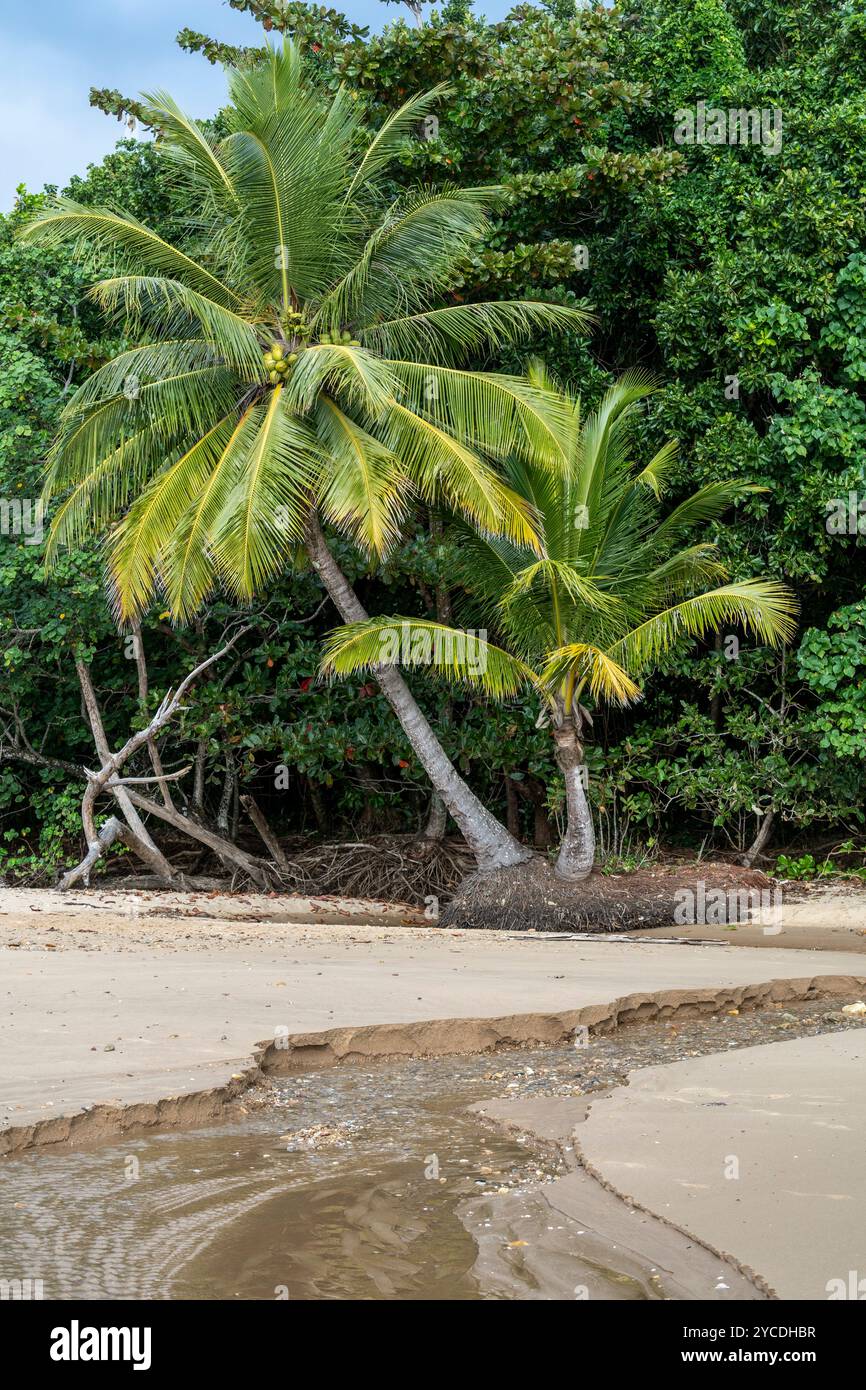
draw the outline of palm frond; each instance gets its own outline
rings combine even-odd
[[[486,199],[482,194],[456,188],[438,190],[423,189],[402,195],[388,208],[352,264],[322,298],[314,323],[330,331],[342,323],[355,324],[363,342],[363,327],[429,305],[430,296],[447,283],[486,227]]]
[[[647,486],[658,501],[662,498],[665,488],[665,483],[678,453],[678,443],[677,439],[671,439],[662,446],[648,463],[634,478],[635,486]]]
[[[696,638],[717,631],[727,623],[736,624],[769,645],[780,646],[790,641],[796,630],[796,602],[790,590],[778,581],[753,579],[726,585],[689,598],[669,607],[647,619],[611,647],[611,655],[632,671],[639,672],[670,650],[683,638]]]
[[[692,532],[695,528],[719,517],[742,496],[767,491],[763,487],[747,484],[737,480],[728,480],[707,484],[682,502],[662,520],[646,540],[646,553],[659,554],[666,553],[671,547]]]
[[[312,410],[321,392],[335,396],[350,407],[373,417],[381,416],[393,405],[396,383],[388,364],[367,351],[346,345],[315,343],[301,352],[286,384],[287,398],[293,410],[302,415]]]
[[[146,342],[122,351],[91,373],[67,401],[62,413],[64,418],[85,413],[88,408],[116,397],[126,391],[129,399],[144,384],[152,381],[178,377],[187,371],[215,365],[212,345],[200,336],[176,339],[167,338],[152,342]]]
[[[257,409],[262,413],[259,427],[234,486],[214,522],[212,549],[228,590],[242,600],[250,601],[261,587],[282,569],[292,546],[301,540],[310,503],[310,491],[320,466],[316,440],[306,425],[285,408],[282,386],[276,386]]]
[[[594,699],[625,706],[642,698],[641,690],[619,663],[611,654],[585,642],[574,642],[553,650],[539,676],[541,684],[551,693],[557,686],[568,682],[576,689],[586,686]]]
[[[220,158],[237,192],[242,214],[246,249],[245,272],[263,298],[279,302],[281,314],[288,312],[297,302],[316,299],[328,290],[335,274],[347,269],[357,237],[344,202],[352,178],[359,125],[345,89],[332,95],[313,82],[296,45],[286,42],[281,49],[270,50],[262,63],[230,73],[231,104],[225,113],[231,131],[220,146]]]
[[[320,394],[316,413],[317,434],[328,462],[318,492],[318,506],[325,517],[354,539],[367,554],[386,556],[398,540],[401,523],[406,517],[411,496],[402,461],[348,415],[328,396]]]
[[[522,689],[535,686],[536,678],[531,669],[507,651],[492,644],[478,634],[415,618],[390,617],[372,619],[338,628],[327,637],[323,650],[322,669],[325,674],[344,676],[362,671],[374,672],[389,666],[420,667],[480,690],[498,701],[517,694]]]
[[[710,543],[701,543],[675,552],[653,569],[640,571],[641,583],[649,587],[654,586],[669,599],[681,596],[696,586],[710,583],[717,584],[728,577],[725,566],[719,561],[717,547]]]
[[[421,413],[450,434],[499,459],[515,456],[557,466],[563,459],[570,419],[558,396],[534,388],[524,379],[503,374],[476,372],[409,361],[386,359],[401,388],[401,402],[413,411]]]
[[[44,556],[45,566],[50,567],[56,563],[61,548],[79,545],[109,525],[146,479],[146,474],[141,468],[141,438],[134,433],[109,452],[73,486],[52,516]],[[47,483],[42,499],[48,504],[53,494]],[[146,430],[140,433],[146,437],[150,432]]]
[[[214,585],[217,574],[216,558],[211,546],[217,518],[221,515],[258,435],[262,409],[260,405],[251,404],[242,413],[224,447],[212,465],[210,473],[195,494],[178,497],[179,518],[169,531],[161,558],[161,579],[175,618],[191,618]]]
[[[498,350],[530,341],[542,332],[585,332],[592,317],[576,308],[537,301],[504,301],[496,303],[472,303],[431,310],[375,324],[363,330],[363,344],[387,355],[446,365],[454,364],[482,351]]]
[[[122,623],[142,613],[153,595],[161,569],[161,558],[168,541],[188,507],[190,497],[197,497],[217,467],[235,431],[237,420],[233,413],[224,417],[177,460],[162,470],[137,497],[109,539],[108,550],[113,602],[117,616]]]
[[[80,408],[76,397],[65,412],[50,451],[44,493],[46,500],[64,488],[82,481],[89,473],[101,467],[104,460],[122,447],[126,463],[139,483],[157,467],[174,446],[191,437],[200,437],[237,402],[237,391],[234,376],[219,366],[199,366],[137,386],[135,395],[129,398],[121,391],[105,400],[84,400]]]
[[[400,147],[413,130],[423,119],[450,91],[448,84],[441,83],[428,91],[414,95],[386,119],[367,147],[354,175],[346,195],[349,200],[369,181],[373,179],[392,162]]]
[[[518,544],[538,552],[541,544],[533,509],[502,480],[481,456],[452,433],[423,416],[395,403],[382,422],[377,422],[376,433],[391,454],[400,458],[407,474],[422,497],[433,502],[445,502],[451,509],[468,518],[481,532],[505,535]]]
[[[203,333],[217,360],[234,368],[251,381],[262,375],[262,350],[255,327],[243,316],[178,281],[163,277],[123,276],[100,281],[89,292],[106,315],[118,317],[129,332],[136,333],[144,326],[163,337],[172,338],[183,336],[191,330]]]
[[[164,91],[159,90],[143,94],[143,102],[147,110],[150,124],[161,132],[160,143],[173,158],[193,185],[199,184],[218,197],[227,198],[234,207],[238,205],[238,193],[220,158],[218,144],[202,127],[200,123],[187,116],[172,97]]]
[[[113,256],[136,272],[146,269],[158,276],[177,280],[223,307],[237,306],[238,295],[187,254],[171,245],[156,233],[132,217],[103,208],[80,205],[69,199],[58,198],[44,206],[21,229],[18,235],[27,240],[35,240],[54,248],[60,248],[71,242],[77,256]]]
[[[594,577],[581,575],[574,566],[548,557],[544,557],[524,567],[504,592],[500,601],[500,607],[506,612],[514,607],[516,601],[540,587],[546,596],[561,589],[563,598],[571,600],[582,608],[607,615],[615,613],[623,605],[618,596],[601,588]]]

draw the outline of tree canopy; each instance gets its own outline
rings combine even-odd
[[[866,6],[859,0],[767,6],[752,0],[627,0],[618,9],[521,6],[496,25],[455,3],[371,36],[326,7],[231,0],[263,23],[262,44],[289,33],[332,95],[342,83],[378,129],[416,93],[444,83],[448,93],[403,136],[381,191],[392,207],[418,184],[504,188],[449,280],[448,304],[464,307],[467,332],[480,302],[531,300],[595,315],[589,335],[499,332],[467,342],[473,368],[519,378],[535,354],[592,410],[624,370],[650,369],[662,385],[643,409],[645,462],[674,437],[679,447],[667,477],[673,506],[697,490],[746,479],[757,487],[711,523],[711,538],[734,584],[765,574],[796,589],[801,625],[788,655],[750,644],[724,621],[695,648],[663,656],[639,706],[598,718],[590,751],[590,799],[599,816],[616,811],[637,838],[746,848],[766,811],[775,810],[777,844],[861,842],[866,769],[862,756],[863,577],[866,417],[866,284],[863,199]],[[316,680],[320,639],[333,623],[312,574],[273,577],[232,666],[215,674],[170,738],[174,763],[203,747],[208,797],[215,809],[230,766],[287,829],[335,834],[364,814],[369,824],[412,829],[427,814],[427,781],[382,699],[366,681],[331,687]],[[75,768],[90,755],[68,656],[84,648],[99,674],[109,728],[125,730],[137,690],[134,667],[105,607],[97,541],[83,524],[54,572],[43,573],[41,549],[22,534],[3,534],[0,804],[7,867],[29,873],[54,865],[78,795]],[[0,229],[0,481],[4,498],[37,499],[43,461],[74,388],[89,381],[134,343],[99,317],[86,287],[118,272],[107,245],[93,239],[78,262],[12,236],[43,196],[24,193]],[[440,734],[450,756],[490,807],[502,811],[518,786],[525,835],[539,800],[554,817],[562,804],[562,783],[530,696],[496,706],[454,684]],[[440,621],[460,599],[455,547],[432,494],[400,513],[386,547],[348,528],[336,551],[370,610]],[[192,246],[189,193],[159,177],[154,143],[126,138],[113,156],[75,180],[65,195],[84,208],[122,207],[170,243]],[[236,609],[238,594],[217,586],[199,614],[172,628],[163,597],[142,614],[154,699],[175,677],[179,657],[208,651]],[[698,104],[782,112],[778,154],[754,144],[676,144],[675,114]],[[154,133],[167,128],[172,113],[114,92],[95,93],[93,101],[115,112],[133,109]],[[211,61],[244,61],[215,38],[182,30],[181,45]],[[442,710],[442,685],[421,676],[412,681],[430,718]],[[289,767],[298,796],[281,800],[273,782],[277,766]],[[230,137],[224,111],[208,122],[214,143]]]

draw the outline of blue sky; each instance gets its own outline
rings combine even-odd
[[[120,90],[127,95],[159,87],[168,89],[193,115],[205,115],[217,108],[223,92],[222,73],[199,55],[184,54],[174,43],[176,32],[186,27],[232,43],[261,42],[262,30],[251,17],[233,10],[222,0],[41,0],[40,4],[0,0],[0,53],[4,80],[0,92],[0,211],[11,208],[16,186],[23,182],[33,192],[50,182],[62,187],[74,173],[83,173],[88,163],[100,161],[125,131],[113,120],[88,106],[90,86]],[[408,11],[376,0],[330,0],[354,22],[376,28]],[[496,19],[512,8],[512,0],[489,0],[477,8]]]

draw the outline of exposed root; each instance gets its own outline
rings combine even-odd
[[[342,896],[423,905],[429,897],[441,898],[454,892],[474,863],[473,857],[463,842],[398,836],[378,836],[362,842],[329,842],[311,846],[289,854],[289,865],[281,874],[282,885],[290,892],[306,895],[335,894]]]
[[[439,926],[454,928],[547,932],[597,930],[613,932],[674,925],[678,890],[689,889],[698,896],[697,881],[704,883],[706,889],[719,887],[732,894],[723,921],[749,921],[748,894],[771,886],[763,874],[726,865],[667,866],[608,878],[596,870],[582,882],[570,883],[557,878],[548,862],[539,856],[528,864],[484,874],[475,872],[465,879],[440,915]]]

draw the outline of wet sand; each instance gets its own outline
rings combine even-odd
[[[731,1253],[622,1197],[584,1162],[584,1135],[591,1131],[591,1115],[660,1071],[673,1077],[686,1058],[716,1065],[762,1053],[754,1040],[780,1036],[866,1043],[863,1019],[842,1014],[834,1003],[813,1002],[631,1025],[586,1040],[586,1047],[519,1048],[495,1055],[387,1062],[260,1082],[227,1110],[224,1121],[204,1129],[154,1133],[88,1150],[36,1149],[3,1163],[4,1205],[0,1217],[0,1272],[4,1277],[41,1279],[45,1298],[310,1299],[678,1300],[749,1301],[773,1296],[764,1277],[741,1260],[739,1237]],[[830,1261],[839,1259],[838,1230],[810,1231],[815,1250]]]
[[[866,1167],[862,1159],[866,1127],[866,1033],[859,1031],[809,1037],[683,1061],[631,1074],[628,1086],[595,1101],[579,1136],[583,1157],[591,1172],[638,1207],[760,1270],[782,1299],[863,1298],[861,1279],[866,1268]]]
[[[736,991],[773,988],[780,997],[800,997],[816,977],[841,979],[844,989],[866,976],[866,961],[854,951],[737,950],[725,945],[675,945],[652,939],[561,939],[544,935],[458,932],[416,925],[397,908],[314,899],[295,904],[276,897],[87,892],[38,894],[5,890],[0,909],[0,1046],[0,1153],[36,1143],[82,1142],[142,1126],[203,1123],[249,1084],[263,1062],[271,1070],[305,1069],[380,1057],[466,1053],[517,1043],[558,1042],[579,1026],[597,1026],[606,1019],[740,998]]]
[[[649,1299],[752,1301],[771,1296],[761,1276],[678,1231],[664,1220],[621,1199],[580,1165],[578,1137],[591,1105],[587,1100],[536,1099],[479,1103],[471,1108],[497,1128],[525,1141],[553,1146],[566,1157],[567,1172],[519,1197],[497,1196],[467,1204],[462,1216],[479,1246],[475,1271],[483,1287],[503,1297],[579,1300],[628,1296]]]
[[[782,885],[779,889],[778,925],[769,927],[758,922],[728,926],[696,925],[674,925],[671,929],[680,939],[724,942],[741,947],[821,950],[866,951],[866,885],[844,881],[833,885],[817,884],[809,887],[799,884]],[[638,933],[626,933],[631,938],[653,939],[667,935],[666,929],[652,928]]]
[[[6,891],[0,899],[0,1143],[6,1180],[32,1164],[24,1230],[67,1226],[71,1287],[88,1250],[88,1211],[75,1212],[76,1194],[89,1195],[92,1220],[110,1197],[94,1249],[116,1284],[130,1267],[129,1240],[153,1254],[127,1297],[275,1297],[262,1285],[282,1263],[293,1297],[478,1298],[770,1298],[790,1247],[772,1233],[749,1245],[722,1205],[699,1210],[689,1185],[718,1136],[724,1106],[710,1098],[678,1137],[682,1196],[702,1218],[689,1225],[647,1155],[644,1111],[623,1129],[649,1186],[641,1198],[607,1172],[611,1154],[591,1152],[604,1115],[626,1115],[649,1075],[676,1087],[677,1069],[703,1065],[706,1075],[764,1053],[767,1095],[776,1096],[776,1063],[803,1008],[820,1022],[866,990],[861,895],[811,895],[779,934],[748,926],[702,942],[645,932],[637,940],[438,930],[400,906],[319,899],[102,892],[62,895]],[[396,1118],[397,1151],[382,1128],[359,1173],[328,1148],[312,1187],[288,1183],[274,1152],[293,1149],[253,1116],[261,1094],[331,1086],[360,1105],[375,1098],[382,1075],[371,1063],[389,1068],[406,1106],[425,1105],[424,1119]],[[773,1124],[758,1135],[747,1227],[757,1225],[793,1137]],[[418,1178],[417,1164],[458,1135],[474,1177],[449,1171],[446,1193]],[[118,1187],[118,1166],[138,1155],[156,1178],[144,1227],[139,1193]],[[799,1040],[809,1056],[860,1058],[866,1035]],[[814,1165],[835,1162],[838,1114],[809,1131]],[[501,1129],[486,1139],[464,1109],[479,1078],[493,1087],[476,1109]],[[850,1258],[843,1224],[823,1234],[830,1265]],[[513,1048],[548,1044],[532,1069]],[[466,1056],[463,1089],[451,1083],[458,1056]],[[605,1133],[621,1166],[620,1125]],[[571,1080],[577,1038],[589,1047]],[[866,1121],[854,1106],[853,1144]],[[310,1134],[321,1134],[321,1117],[312,1106]],[[488,1074],[480,1052],[500,1052]],[[652,1052],[634,1052],[643,1029]],[[720,1036],[730,1023],[740,1041]]]
[[[164,1284],[182,1297],[256,1297],[263,1271],[252,1252],[268,1250],[267,1269],[279,1264],[279,1242],[306,1250],[311,1268],[293,1268],[294,1297],[418,1297],[426,1285],[442,1298],[764,1298],[776,1279],[784,1296],[803,1297],[783,1269],[792,1245],[771,1230],[749,1244],[723,1206],[732,1188],[708,1184],[716,1204],[695,1201],[691,1178],[719,1138],[724,1106],[708,1100],[677,1140],[683,1172],[674,1199],[646,1154],[645,1113],[626,1127],[646,1189],[639,1195],[581,1147],[598,1133],[606,1102],[559,1093],[482,1104],[486,1117],[503,1125],[503,1140],[487,1140],[501,1166],[509,1145],[531,1143],[551,1169],[547,1179],[460,1192],[460,1203],[406,1212],[406,1194],[415,1179],[399,1162],[372,1182],[342,1175],[287,1205],[282,1183],[236,1137],[236,1114],[266,1077],[313,1072],[342,1062],[361,1072],[379,1059],[456,1056],[601,1036],[625,1023],[674,1025],[697,1019],[703,1032],[742,1009],[826,999],[826,1012],[866,991],[866,897],[860,892],[818,892],[786,906],[783,928],[686,929],[596,938],[438,930],[403,906],[320,899],[92,891],[70,894],[7,890],[0,893],[0,1152],[31,1162],[57,1158],[76,1192],[75,1162],[96,1162],[119,1136],[126,1157],[139,1145],[196,1144],[201,1160],[178,1198],[178,1262]],[[795,1134],[773,1122],[758,1142],[745,1230],[758,1225]],[[836,1162],[839,1115],[809,1132],[816,1169]],[[805,1038],[802,1047],[850,1068],[861,1042]],[[823,1232],[828,1267],[852,1258],[842,1226]],[[735,1053],[766,1054],[765,1089],[776,1096],[776,1066],[791,1042]],[[612,1096],[626,1117],[644,1072],[621,1077]],[[164,1214],[157,1204],[145,1247],[162,1250]],[[104,1237],[117,1260],[137,1217]],[[654,1070],[671,1081],[689,1061],[674,1061],[676,1046]],[[226,1261],[242,1270],[235,1291],[222,1291],[220,1270]],[[724,1054],[696,1059],[710,1076],[736,1060]],[[866,1120],[854,1107],[850,1127],[857,1144]],[[214,1136],[227,1124],[228,1136],[214,1160]],[[198,1231],[203,1257],[194,1262],[189,1243]],[[614,1158],[621,1163],[620,1126],[613,1125]],[[277,1245],[267,1235],[282,1208]],[[460,1096],[444,1087],[443,1104],[455,1106]],[[215,1161],[214,1184],[201,1181]]]

